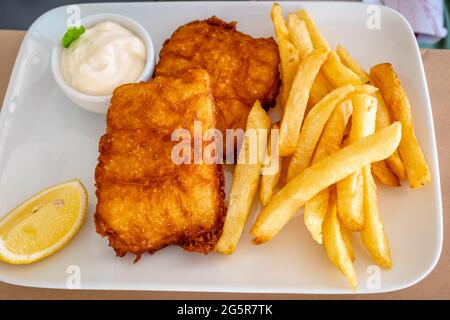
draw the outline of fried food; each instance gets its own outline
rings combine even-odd
[[[275,237],[284,226],[296,213],[304,204],[320,191],[341,180],[350,174],[373,162],[382,160],[388,157],[397,148],[401,138],[401,123],[395,122],[394,124],[368,137],[362,139],[343,148],[337,152],[319,161],[308,168],[301,174],[292,180],[272,198],[268,205],[264,208],[258,216],[250,232],[254,238],[253,243],[260,244],[268,241]]]
[[[318,144],[312,160],[312,164],[316,163],[331,154],[337,152],[340,148],[346,126],[352,113],[352,107],[351,99],[347,99],[339,104],[334,110],[326,124]],[[322,244],[322,230],[323,220],[328,210],[329,196],[329,188],[326,188],[318,193],[310,200],[305,203],[304,214],[304,222],[312,237],[317,243]]]
[[[362,175],[362,171],[358,170],[337,183],[336,189],[337,191],[337,206],[339,219],[346,228],[351,231],[358,231],[362,229],[364,219],[363,206],[363,189],[364,181]],[[349,143],[353,143],[361,139],[366,136],[373,134],[375,130],[375,123],[377,107],[377,100],[372,96],[365,94],[354,94],[352,97],[353,112],[352,119],[352,126],[349,138]]]
[[[376,85],[379,89],[387,105],[390,109],[394,118],[402,123],[402,139],[399,148],[400,155],[405,165],[408,178],[411,188],[417,188],[428,184],[431,180],[431,174],[418,141],[415,135],[410,103],[402,86],[391,64],[387,63],[383,63],[375,66],[371,69],[371,75]]]
[[[402,184],[401,183],[399,179],[393,172],[387,164],[387,160],[383,161],[372,163],[371,167],[372,175],[381,183],[388,186],[394,187],[398,187]]]
[[[325,124],[336,106],[349,96],[352,92],[366,93],[370,94],[377,90],[375,87],[368,85],[360,85],[356,86],[348,85],[333,90],[329,93],[312,108],[306,117],[302,126],[297,145],[290,162],[288,172],[288,181],[292,180],[295,176],[299,174],[310,165],[317,142],[318,142]]]
[[[303,46],[307,48],[312,45],[312,49],[330,51],[329,45],[327,41],[318,28],[313,18],[309,14],[306,10],[300,10],[294,14],[289,14],[288,19],[288,24],[290,16],[295,16],[305,25],[308,35],[303,35],[299,37],[303,42]],[[321,71],[318,74],[312,86],[308,103],[308,107],[307,112],[317,103],[330,92],[335,88],[330,84]],[[301,30],[297,30],[297,33],[301,32],[306,33]],[[296,30],[292,30],[291,33],[292,33]]]
[[[269,166],[276,163],[276,169],[270,174],[263,174],[261,178],[260,189],[260,199],[263,206],[267,205],[267,204],[271,199],[273,195],[280,178],[281,172],[281,163],[278,150],[277,150],[272,147],[278,148],[278,135],[274,136],[271,134],[269,137],[267,148],[267,154],[265,162],[263,169],[267,166]],[[279,130],[279,125],[276,123],[271,126],[271,131]],[[276,141],[272,140],[275,136]]]
[[[218,111],[217,127],[224,133],[226,128],[236,129],[245,129],[248,114],[255,101],[259,100],[264,107],[269,107],[273,105],[278,91],[278,70],[279,58],[277,45],[272,38],[264,38],[255,39],[236,30],[236,22],[227,23],[214,16],[206,20],[200,20],[191,22],[178,28],[164,44],[160,53],[160,58],[155,70],[156,76],[181,72],[196,67],[203,68],[210,74],[212,91]]]
[[[345,228],[341,223],[340,225],[340,229],[343,241],[344,241],[350,258],[353,263],[356,259],[356,257],[351,240],[351,232]]]
[[[368,167],[363,168],[364,186],[364,226],[360,233],[362,242],[376,263],[381,266],[387,268],[392,268],[392,262],[389,245],[379,213],[378,208],[377,188],[370,171]]]
[[[391,186],[401,186],[400,180],[406,179],[406,172],[402,161],[397,150],[389,158],[383,161],[372,164],[372,172],[379,182]],[[343,46],[338,45],[336,49],[337,54],[344,65],[358,75],[363,83],[373,83],[369,75],[350,54]],[[376,122],[376,129],[377,131],[388,126],[392,123],[389,112],[379,91],[378,91],[373,94],[376,98],[378,103]]]
[[[285,22],[280,5],[273,3],[271,14],[280,50],[282,90],[277,98],[277,106],[281,106],[282,116],[280,127],[279,150],[282,167],[274,176],[262,179],[260,196],[263,207],[250,231],[254,244],[262,244],[274,238],[287,223],[304,206],[304,222],[313,239],[324,247],[328,257],[346,277],[353,289],[358,286],[354,267],[355,255],[351,239],[351,231],[359,232],[364,245],[374,261],[382,267],[390,268],[392,263],[388,241],[378,210],[377,193],[374,177],[384,185],[399,186],[407,177],[413,189],[430,183],[431,175],[415,135],[409,101],[391,64],[385,63],[374,66],[369,75],[341,44],[333,52],[313,19],[305,9],[289,14]],[[280,182],[279,191],[273,196],[276,183]]]
[[[286,156],[291,155],[294,151],[299,137],[301,128],[311,89],[315,79],[321,67],[327,58],[329,52],[322,50],[314,50],[302,61],[300,62],[295,75],[286,105],[280,127],[280,156]]]
[[[279,97],[281,106],[283,110],[285,108],[298,65],[300,57],[303,55],[290,39],[290,33],[287,25],[282,15],[281,7],[276,3],[274,3],[271,10],[271,18],[273,22],[276,36],[277,37],[280,60],[280,67],[281,85]]]
[[[323,72],[319,72],[317,75],[315,80],[311,88],[306,114],[318,103],[330,92],[335,88],[328,82],[328,81],[323,74]]]
[[[287,21],[287,27],[289,31],[289,37],[296,48],[297,48],[300,60],[304,59],[313,49],[313,45],[305,22],[299,18],[294,14],[289,14]]]
[[[299,10],[296,14],[300,19],[304,21],[306,25],[309,32],[314,49],[323,49],[327,51],[331,50],[327,41],[318,28],[314,20],[309,14],[307,11],[302,9],[303,10]]]
[[[304,121],[296,147],[289,164],[287,180],[291,180],[309,166],[318,142],[322,133],[324,126],[337,105],[341,102],[351,93],[356,89],[351,84],[343,87],[336,89],[327,95],[317,104],[309,112]]]
[[[364,84],[365,84],[370,82],[370,77],[367,73],[359,64],[349,53],[343,46],[339,45],[337,45],[336,49],[336,53],[340,59],[344,66],[345,66],[355,73],[361,80]]]
[[[178,128],[184,128],[193,137],[194,120],[201,121],[204,130],[216,127],[216,113],[211,92],[208,73],[200,69],[194,69],[172,77],[157,77],[147,83],[127,84],[119,87],[114,91],[107,117],[107,132],[101,139],[99,148],[100,154],[95,176],[97,189],[96,194],[98,199],[95,216],[96,229],[99,234],[109,238],[109,243],[119,257],[129,252],[135,254],[138,260],[143,252],[152,253],[168,245],[178,245],[189,251],[206,253],[212,250],[221,234],[225,213],[223,167],[217,164],[192,164],[188,163],[176,164],[172,159],[172,149],[178,142],[171,139],[172,132]]]
[[[322,70],[325,76],[330,83],[335,87],[339,87],[350,84],[357,85],[362,83],[361,79],[350,69],[343,64],[340,59],[336,52],[331,51],[328,57],[328,59],[324,64]]]
[[[402,160],[399,153],[397,149],[389,158],[384,161],[387,165],[376,165],[372,167],[373,175],[383,183],[389,185],[393,185],[397,184],[399,186],[401,181],[406,179],[406,169]],[[391,115],[388,108],[385,103],[380,91],[378,91],[373,95],[377,98],[378,104],[376,123],[376,131],[386,127],[392,123]],[[397,179],[388,177],[394,174],[397,178]],[[372,78],[370,83],[373,83]],[[398,180],[398,182],[394,181]]]
[[[334,192],[331,192],[328,210],[323,223],[323,245],[328,257],[339,269],[346,277],[354,291],[357,287],[357,278],[352,261],[352,257],[354,257],[353,249],[350,242],[349,237],[339,220],[337,216],[336,203],[336,198]]]
[[[229,207],[227,212],[222,235],[217,244],[215,250],[222,253],[231,254],[235,249],[238,243],[251,209],[258,185],[260,177],[261,166],[266,152],[267,137],[267,133],[270,127],[270,119],[257,100],[254,105],[249,114],[246,127],[246,135],[240,150],[238,162],[234,174],[230,197]],[[256,153],[252,158],[251,152]],[[252,139],[251,134],[254,134]]]

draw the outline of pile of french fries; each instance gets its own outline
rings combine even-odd
[[[264,158],[260,157],[257,164],[238,163],[234,176],[228,211],[222,235],[216,247],[216,251],[229,254],[235,250],[248,216],[260,181],[260,197],[263,207],[250,231],[255,245],[270,241],[300,209],[304,206],[304,222],[313,239],[323,246],[328,257],[346,277],[354,291],[357,287],[357,279],[353,264],[355,258],[350,233],[359,232],[363,244],[375,263],[385,268],[392,268],[392,261],[388,242],[378,209],[377,188],[374,178],[380,183],[394,187],[400,186],[402,181],[408,179],[411,188],[417,188],[431,182],[431,175],[423,154],[414,132],[409,101],[391,64],[385,63],[373,66],[369,74],[353,59],[345,48],[340,45],[333,51],[308,12],[304,10],[289,14],[285,20],[279,5],[274,3],[271,14],[278,42],[280,58],[280,71],[282,83],[277,102],[284,112],[280,124],[273,124],[272,128],[279,128],[279,168],[273,175],[259,175]],[[257,102],[249,114],[247,128],[270,129],[270,118]],[[274,156],[270,149],[271,144],[265,134],[266,143],[258,146],[266,156]],[[239,156],[245,156],[248,147],[245,140]]]

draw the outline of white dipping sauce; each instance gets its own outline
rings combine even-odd
[[[146,64],[146,47],[144,43],[140,38],[130,31],[117,23],[107,21],[99,23],[88,29],[66,49],[62,50],[60,65],[62,74],[66,82],[72,87],[82,93],[98,96],[111,95],[114,88],[121,84],[136,81],[143,71]]]

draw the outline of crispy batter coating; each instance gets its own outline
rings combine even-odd
[[[262,39],[264,38],[255,39],[236,30],[236,22],[227,23],[214,16],[206,20],[191,22],[177,29],[173,34],[170,39],[166,40],[160,53],[160,58],[155,71],[155,75],[164,75],[189,69],[193,67],[199,67],[207,70],[211,77],[214,98],[219,111],[218,128],[224,133],[226,128],[244,129],[248,113],[255,101],[259,99],[263,106],[268,107],[274,104],[279,82],[278,71],[279,57],[276,43],[272,38]]]
[[[160,76],[147,83],[131,84],[123,85],[114,91],[107,117],[107,133],[100,139],[99,150],[100,154],[95,176],[97,189],[96,194],[98,199],[95,216],[96,230],[100,235],[109,237],[110,246],[114,248],[118,256],[122,256],[129,252],[136,254],[138,260],[143,252],[151,253],[168,245],[178,245],[189,251],[208,253],[214,246],[221,234],[225,212],[223,169],[221,165],[211,164],[174,164],[171,158],[172,148],[179,142],[171,140],[171,133],[178,128],[188,129],[193,137],[194,120],[201,121],[204,130],[216,127],[216,111],[211,93],[208,73],[200,69],[193,69],[176,76]]]

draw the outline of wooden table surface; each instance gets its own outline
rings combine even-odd
[[[21,287],[0,282],[0,299],[316,299],[320,298],[327,299],[450,299],[450,243],[448,239],[450,232],[450,225],[446,216],[450,203],[450,151],[446,145],[450,140],[450,51],[438,50],[423,50],[422,55],[425,67],[431,97],[438,149],[440,166],[444,220],[444,241],[442,253],[439,263],[431,274],[422,281],[414,286],[397,292],[379,294],[347,296],[331,295],[256,294],[220,293],[159,292],[133,291],[100,291],[78,290],[62,290]],[[2,103],[16,55],[25,32],[0,30],[0,77],[0,102]]]

